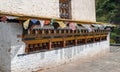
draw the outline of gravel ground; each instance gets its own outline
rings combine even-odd
[[[76,62],[64,65],[61,65],[61,66],[46,70],[42,71],[37,71],[40,72],[120,72],[120,46],[111,46],[110,50],[110,54],[106,56],[98,58],[93,60],[87,61],[82,63],[78,61]]]

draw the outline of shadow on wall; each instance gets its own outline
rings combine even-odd
[[[10,23],[4,22],[6,23],[0,22],[0,70],[3,72],[10,72],[11,68],[11,58],[13,58],[15,54],[16,53],[18,53],[16,52],[20,49],[18,48],[17,47],[18,50],[12,51],[12,46],[16,46],[21,44],[20,40],[21,42],[21,39],[19,38],[17,38],[17,34],[18,34],[22,33],[20,32],[22,27],[19,27],[21,26],[15,23]]]

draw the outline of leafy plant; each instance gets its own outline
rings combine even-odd
[[[97,21],[103,22],[107,22],[111,23],[120,24],[120,0],[96,0],[96,9]]]

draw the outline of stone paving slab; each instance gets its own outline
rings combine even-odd
[[[79,62],[79,61],[72,63],[64,65],[61,65],[61,66],[46,70],[42,71],[37,71],[40,72],[120,72],[120,46],[111,46],[110,50],[110,54],[106,56],[98,58],[93,60],[87,61],[83,63]]]

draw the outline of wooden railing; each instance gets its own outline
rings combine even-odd
[[[96,30],[93,32],[89,32],[86,30],[76,30],[74,31],[65,29],[67,30],[64,30],[60,29],[62,30],[54,30],[50,29],[52,30],[46,29],[32,29],[34,30],[27,31],[23,36],[23,40],[35,40],[47,38],[60,38],[74,36],[85,36],[83,35],[87,36],[85,35],[89,36],[94,35],[105,34],[108,32],[105,30]]]
[[[89,32],[86,30],[81,31],[79,30],[74,31],[68,30],[46,30],[49,32],[45,32],[45,30],[44,29],[40,30],[32,30],[35,32],[33,33],[31,29],[31,32],[27,33],[23,36],[23,40],[26,44],[26,53],[29,53],[39,51],[43,51],[55,49],[59,48],[63,48],[65,47],[78,45],[90,43],[93,43],[105,40],[107,40],[108,31],[106,30],[96,30],[93,32]]]
[[[60,30],[44,29],[40,30],[42,29],[31,29],[33,30],[28,30],[23,32],[22,40],[25,42],[26,46],[25,50],[27,54],[33,52],[46,50],[50,50],[58,48],[62,48],[70,46],[79,45],[83,44],[92,43],[105,40],[107,39],[108,31],[106,30],[94,30],[93,32],[89,32],[86,30],[74,30],[76,31],[68,30]],[[74,22],[78,24],[104,24],[102,23],[97,22],[85,21],[76,20],[68,19],[53,18],[45,17],[33,16],[21,14],[9,13],[0,11],[0,15],[2,15],[18,17],[20,17],[15,20],[18,20],[21,25],[23,20],[24,21],[28,19],[46,20],[50,20],[54,19],[56,21],[61,21]]]

